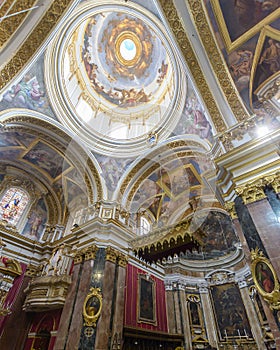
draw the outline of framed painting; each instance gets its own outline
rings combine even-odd
[[[156,310],[155,287],[155,281],[146,277],[149,275],[139,274],[138,277],[138,304],[137,302],[138,310],[138,322],[150,323],[156,325],[157,322],[156,317]]]
[[[252,336],[250,324],[248,318],[241,294],[238,286],[234,283],[226,283],[224,284],[219,284],[211,286],[211,297],[213,302],[214,310],[215,317],[220,340],[227,340],[228,337],[234,338],[247,337],[251,338]]]
[[[280,310],[280,297],[279,284],[278,280],[277,275],[272,265],[268,259],[264,256],[262,251],[257,248],[251,251],[252,262],[251,267],[254,283],[259,293],[269,304],[271,309]]]

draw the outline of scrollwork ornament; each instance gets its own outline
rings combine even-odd
[[[83,311],[84,325],[88,327],[94,327],[95,329],[97,321],[100,316],[102,308],[102,296],[100,288],[96,288],[92,287],[89,292],[85,299],[83,306]]]
[[[255,286],[259,293],[268,304],[271,310],[280,310],[280,297],[279,282],[275,271],[270,261],[264,256],[263,252],[258,249],[260,248],[254,248],[256,249],[251,251],[251,256],[252,260],[251,269]]]

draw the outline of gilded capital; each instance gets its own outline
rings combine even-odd
[[[74,257],[74,263],[75,265],[78,264],[82,263],[83,259],[83,255],[82,251],[78,251],[78,253],[77,251]]]
[[[235,189],[237,195],[241,196],[245,205],[256,202],[258,201],[266,198],[264,191],[265,182],[261,179],[253,183],[242,186]]]
[[[85,261],[90,260],[94,260],[96,256],[96,253],[98,249],[96,245],[92,245],[92,246],[86,248],[84,252],[85,254]]]
[[[236,219],[238,218],[235,207],[235,203],[233,202],[227,201],[229,202],[226,202],[224,206],[225,208],[229,213],[232,219]]]
[[[41,264],[40,266],[36,266],[31,264],[30,263],[27,267],[25,274],[25,276],[31,277],[35,277],[37,276],[41,269]]]
[[[124,269],[127,265],[128,261],[128,257],[125,255],[121,253],[119,253],[117,262],[120,267],[124,267]]]
[[[106,261],[109,261],[113,263],[116,263],[118,255],[118,254],[117,250],[116,250],[111,247],[107,247],[106,250]]]

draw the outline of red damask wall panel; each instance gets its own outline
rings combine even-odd
[[[166,306],[165,289],[163,280],[151,275],[148,276],[145,271],[136,267],[132,265],[128,265],[127,268],[126,284],[125,307],[125,326],[128,327],[139,328],[149,330],[153,330],[163,332],[168,332],[167,323]],[[154,312],[155,318],[153,321],[145,320],[141,319],[141,315],[139,312],[139,308],[141,304],[140,296],[139,279],[146,275],[147,277],[147,281],[152,281],[154,288],[154,301],[153,305],[155,309]]]

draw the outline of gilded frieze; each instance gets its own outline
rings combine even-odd
[[[3,67],[0,73],[0,88],[1,90],[18,74],[31,59],[44,42],[53,29],[60,19],[75,0],[62,0],[60,1],[52,1],[52,3],[49,7],[45,14],[37,25],[15,54],[11,58],[9,62]]]
[[[117,250],[116,250],[111,247],[107,247],[106,250],[106,261],[109,261],[113,263],[116,263],[118,255],[118,254]]]
[[[18,29],[34,6],[37,2],[37,0],[19,0],[15,1],[11,0],[5,1],[2,5],[0,12],[0,16],[1,20],[0,25],[0,33],[1,31],[0,40],[0,49],[4,49],[3,48],[11,38],[16,30]],[[27,9],[26,11],[22,11],[23,9]]]
[[[173,1],[165,0],[159,0],[160,3],[163,9],[165,15],[182,52],[185,58],[193,77],[206,105],[215,126],[218,132],[222,132],[227,128],[224,122],[215,100],[206,81],[203,73],[200,67],[195,54],[179,17],[175,7]],[[198,7],[201,5],[199,1],[195,1],[192,8]]]

